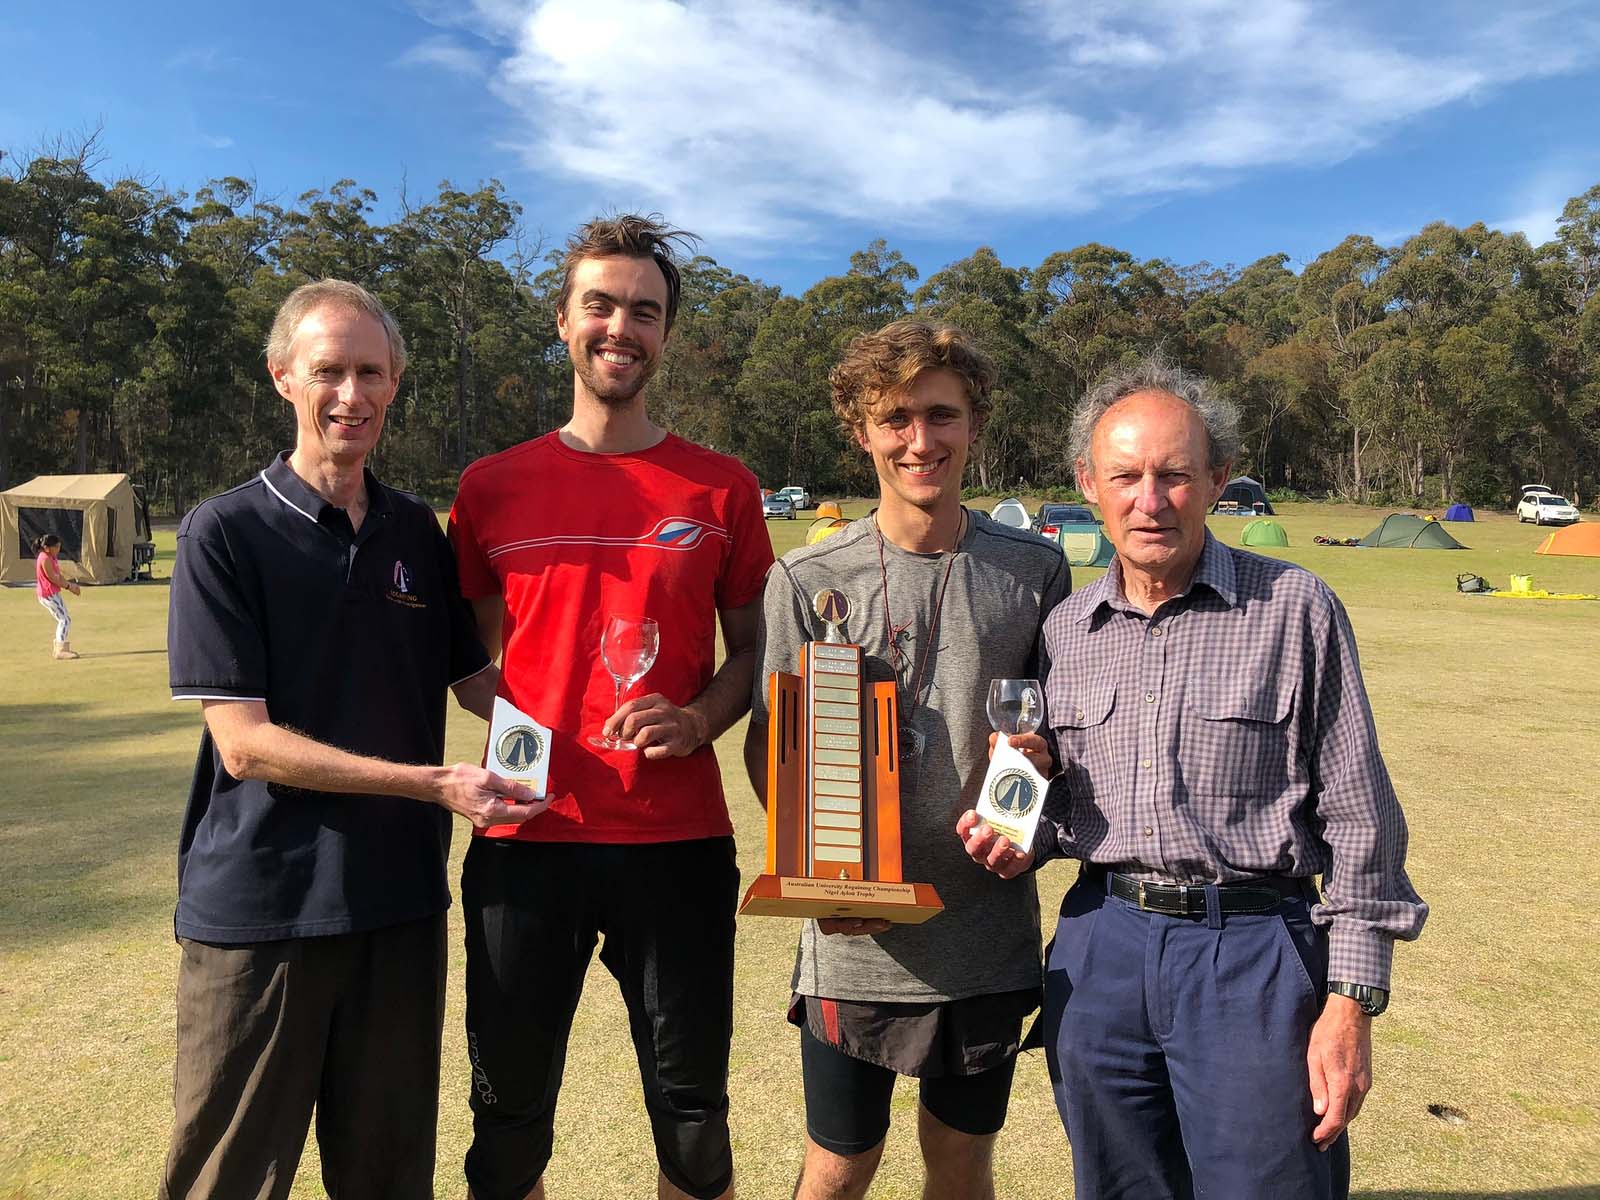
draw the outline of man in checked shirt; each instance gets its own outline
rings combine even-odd
[[[1296,566],[1221,545],[1204,526],[1240,446],[1237,413],[1199,378],[1154,360],[1104,377],[1083,400],[1073,421],[1073,453],[1082,492],[1100,507],[1117,557],[1105,575],[1058,606],[1045,625],[1049,725],[1060,765],[1030,857],[1021,854],[968,813],[956,827],[973,858],[1008,878],[1055,856],[1081,859],[1080,878],[1065,897],[1047,964],[1042,1025],[1057,1105],[1071,1140],[1078,1200],[1118,1197],[1320,1200],[1349,1194],[1348,1127],[1370,1086],[1371,1022],[1387,1005],[1393,940],[1416,938],[1428,911],[1405,874],[1406,825],[1379,751],[1350,626],[1342,604],[1319,578]]]

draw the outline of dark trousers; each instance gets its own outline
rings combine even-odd
[[[603,934],[600,959],[618,982],[627,1010],[660,1170],[671,1183],[693,1197],[719,1197],[733,1179],[726,1089],[731,1031],[734,916],[739,880],[732,838],[640,845],[536,844],[473,839],[461,879],[467,954],[467,1037],[473,1080],[474,1139],[466,1158],[466,1178],[478,1200],[521,1200],[541,1177],[552,1155],[554,1120],[570,1029],[592,952]]]
[[[1077,883],[1066,896],[1047,963],[1043,1015],[1045,1044],[1057,1105],[1072,1145],[1077,1200],[1270,1200],[1343,1200],[1349,1189],[1349,1140],[1344,1136],[1325,1154],[1316,1149],[1306,1053],[1311,1028],[1320,1012],[1326,988],[1326,934],[1311,924],[1307,898],[1284,899],[1275,912],[1192,919],[1153,914],[1105,893],[1103,876]]]
[[[177,1000],[178,1025],[174,1127],[160,1192],[162,1200],[276,1200],[289,1194],[315,1109],[324,1187],[333,1199],[432,1198],[446,958],[444,914],[369,932],[233,945],[183,941]]]

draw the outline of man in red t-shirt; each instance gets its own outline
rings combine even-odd
[[[635,215],[591,222],[568,243],[556,324],[574,365],[574,414],[563,428],[474,463],[463,475],[449,525],[461,579],[492,657],[505,647],[500,695],[552,731],[547,792],[554,802],[538,820],[482,831],[468,850],[461,887],[467,930],[467,1032],[473,1075],[474,1137],[465,1170],[475,1200],[541,1200],[569,1028],[596,939],[627,1004],[660,1170],[660,1196],[714,1198],[732,1193],[726,1086],[732,1007],[733,918],[740,876],[712,741],[748,710],[764,576],[773,559],[755,478],[740,462],[679,439],[648,419],[644,394],[672,327],[681,287],[673,249],[688,236]],[[612,616],[655,620],[660,650],[635,695],[620,705],[599,649]],[[628,741],[639,749],[606,749],[589,741],[596,734]],[[718,618],[727,653],[720,671],[713,669]]]

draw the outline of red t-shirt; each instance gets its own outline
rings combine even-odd
[[[636,843],[686,840],[732,833],[717,763],[710,745],[686,757],[647,760],[642,753],[605,751],[586,743],[614,710],[614,684],[600,657],[600,640],[608,615],[651,617],[659,624],[659,655],[649,672],[626,693],[625,698],[658,692],[681,707],[698,695],[714,676],[717,612],[758,601],[773,557],[754,475],[736,460],[670,435],[654,447],[634,454],[610,455],[573,451],[553,432],[472,464],[462,476],[449,524],[463,591],[470,600],[499,593],[505,597],[502,696],[553,731],[547,792],[556,799],[548,811],[520,826],[497,827],[488,834],[529,841]]]
[[[36,558],[36,593],[40,599],[47,599],[59,593],[62,589],[51,579],[47,569],[47,565],[51,557],[48,552],[41,551]]]

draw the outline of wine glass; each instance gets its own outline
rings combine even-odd
[[[1043,716],[1042,688],[1036,679],[993,679],[990,685],[987,702],[987,713],[992,727],[1007,740],[1013,735],[1031,733],[1039,727]]]
[[[613,615],[608,617],[601,639],[601,659],[615,684],[615,701],[613,711],[621,707],[623,693],[648,672],[656,659],[659,646],[658,622],[648,617],[639,618]],[[620,737],[612,737],[596,734],[586,738],[590,745],[610,750],[637,751],[638,746]]]

